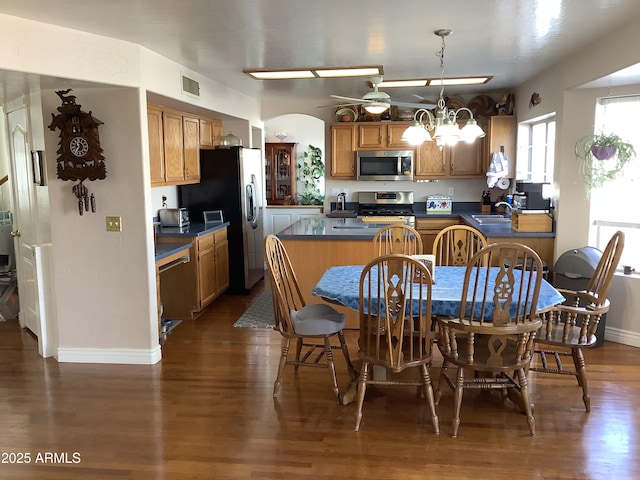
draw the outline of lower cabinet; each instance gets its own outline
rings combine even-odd
[[[433,245],[435,238],[440,231],[445,228],[452,225],[456,225],[461,223],[459,217],[448,218],[441,217],[437,218],[416,218],[415,228],[420,233],[423,244],[423,252],[426,254],[431,254],[433,250]]]
[[[196,237],[193,241],[190,253],[192,261],[163,273],[160,284],[164,313],[164,318],[179,319],[191,319],[195,317],[210,304],[227,290],[229,286],[229,264],[227,231],[226,227],[213,232]],[[158,237],[157,242],[173,242],[185,239],[184,237]]]

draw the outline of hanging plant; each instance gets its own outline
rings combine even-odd
[[[575,154],[580,164],[581,174],[584,180],[586,193],[589,199],[593,190],[601,187],[604,183],[616,179],[622,172],[626,164],[635,159],[636,153],[632,144],[622,139],[616,134],[602,134],[584,136],[575,143]]]
[[[302,154],[300,162],[297,166],[298,175],[297,180],[302,182],[303,186],[303,191],[298,196],[298,203],[304,205],[323,205],[324,201],[324,195],[322,195],[318,186],[320,179],[324,177],[325,170],[325,166],[322,160],[322,152],[320,148],[309,145],[308,150]]]

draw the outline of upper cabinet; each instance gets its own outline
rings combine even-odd
[[[354,123],[345,122],[331,125],[331,166],[330,171],[331,177],[338,178],[356,178],[356,173],[355,156],[357,131]]]
[[[265,193],[268,205],[277,205],[290,204],[294,203],[296,191],[296,166],[297,162],[296,151],[296,143],[291,143],[282,142],[278,143],[265,143]]]
[[[205,142],[205,147],[212,148],[217,144],[216,139],[221,139],[222,123],[217,120],[209,119],[186,113],[153,105],[149,105],[147,109],[151,183],[152,187],[196,183],[200,181],[200,171],[199,152]],[[200,136],[204,131],[204,139]]]
[[[517,120],[515,116],[511,115],[506,115],[502,116],[491,116],[486,130],[485,154],[488,167],[492,154],[501,150],[509,159],[509,178],[515,178],[516,164],[517,130]]]
[[[404,122],[364,122],[358,124],[358,149],[377,149],[396,148],[401,149],[412,148],[405,142],[401,138],[409,123]]]
[[[200,147],[204,149],[209,149],[213,148],[221,143],[223,128],[222,121],[215,119],[203,117],[199,117],[199,124]]]

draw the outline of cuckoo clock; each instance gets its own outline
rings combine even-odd
[[[48,128],[53,131],[60,128],[60,137],[57,161],[57,175],[59,179],[79,182],[71,188],[77,198],[80,215],[90,210],[95,213],[95,199],[92,193],[89,197],[88,188],[82,183],[87,179],[91,181],[106,178],[106,170],[102,148],[100,146],[98,128],[103,122],[93,117],[92,112],[86,113],[81,110],[81,105],[75,103],[75,95],[69,95],[71,89],[56,91],[63,104],[57,108],[59,115],[52,114],[53,119]]]

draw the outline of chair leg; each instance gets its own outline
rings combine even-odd
[[[425,398],[429,406],[431,413],[431,418],[435,433],[439,435],[439,421],[436,409],[432,384],[430,376],[428,369],[426,365],[422,365],[421,368],[422,386],[422,390]]]
[[[586,369],[584,357],[581,348],[572,348],[572,355],[574,363],[577,380],[583,391],[583,401],[587,412],[590,412],[590,396],[588,391],[588,387],[586,373]]]
[[[325,336],[324,338],[325,354],[328,368],[330,372],[332,379],[334,393],[336,397],[338,404],[342,404],[340,394],[337,381],[335,365],[333,359],[332,348],[329,337]]]
[[[519,387],[520,394],[522,399],[522,406],[525,410],[525,414],[527,418],[527,421],[531,435],[535,435],[535,421],[533,413],[529,396],[528,385],[526,374],[524,369],[519,369],[517,372]]]
[[[463,394],[464,374],[464,370],[462,367],[458,367],[456,377],[456,386],[454,392],[454,407],[453,428],[453,432],[452,437],[456,438],[458,430],[460,423],[460,412]]]
[[[435,394],[435,404],[438,405],[442,396],[442,390],[443,386],[446,381],[444,377],[446,377],[447,373],[447,367],[448,367],[446,359],[443,359],[443,363],[440,371],[440,375],[437,388]]]
[[[290,342],[290,338],[284,336],[281,341],[281,355],[279,364],[278,368],[277,377],[274,383],[273,397],[277,397],[277,394],[281,386],[282,377],[283,373],[285,367],[289,349]]]
[[[342,351],[347,365],[349,376],[351,380],[355,380],[357,377],[357,373],[350,359],[350,357],[343,331],[339,331],[338,334],[340,345]]]
[[[302,337],[297,339],[296,348],[296,354],[295,358],[296,364],[294,370],[297,375],[298,372],[301,352],[302,352],[303,345],[303,341]]]
[[[357,394],[358,402],[357,400],[356,418],[355,427],[355,431],[359,431],[361,421],[362,417],[362,411],[366,388],[368,376],[368,372],[369,362],[364,361],[361,368],[360,373],[358,384]]]

